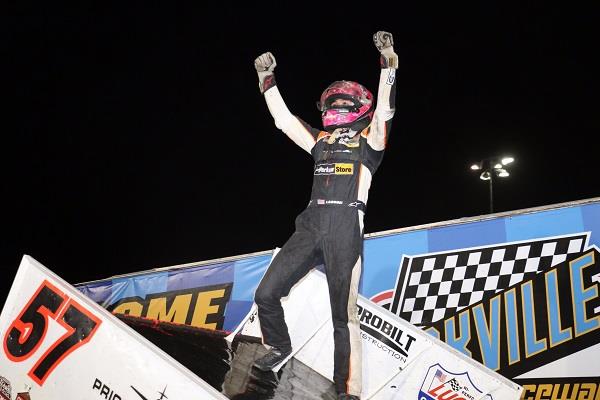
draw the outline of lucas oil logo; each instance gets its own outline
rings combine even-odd
[[[314,175],[353,175],[353,169],[354,165],[351,163],[332,163],[330,164],[320,164],[315,168]]]
[[[478,399],[493,400],[492,396],[486,392],[475,386],[468,372],[456,373],[449,372],[438,363],[429,368],[420,390],[418,400],[474,400]]]

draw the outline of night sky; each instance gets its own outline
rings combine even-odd
[[[600,76],[598,10],[563,2],[561,7],[544,2],[426,2],[371,2],[358,8],[345,1],[326,6],[288,5],[281,9],[253,1],[252,6],[185,5],[163,2],[122,1],[113,3],[59,5],[51,2],[18,6],[5,15],[2,53],[4,102],[0,169],[3,197],[0,245],[3,303],[23,253],[30,255],[71,283],[107,278],[112,275],[268,250],[282,245],[293,231],[293,221],[309,201],[313,160],[275,127],[259,90],[253,59],[269,50],[277,59],[276,80],[290,110],[317,128],[321,123],[315,104],[323,89],[334,80],[355,80],[376,92],[379,75],[379,55],[371,40],[376,30],[392,31],[399,60],[396,112],[386,154],[371,187],[364,232],[370,233],[489,213],[488,186],[468,166],[484,157],[513,155],[510,178],[494,184],[494,211],[501,212],[600,197],[598,154]]]

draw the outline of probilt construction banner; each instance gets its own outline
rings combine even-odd
[[[521,397],[521,387],[435,338],[359,295],[358,303],[362,342],[363,360],[363,392],[361,398],[382,400],[397,399],[441,400],[446,399],[461,400],[474,399],[499,400],[515,400]],[[292,355],[331,381],[333,376],[333,332],[326,279],[322,272],[314,270],[298,283],[282,303],[293,346]],[[247,335],[260,335],[260,322],[251,312],[238,331]],[[310,293],[310,301],[306,301],[306,293]]]
[[[3,345],[0,354],[0,400],[49,400],[76,399],[81,400],[170,399],[226,399],[226,397],[204,382],[118,319],[29,256],[24,256],[0,318],[0,336]]]

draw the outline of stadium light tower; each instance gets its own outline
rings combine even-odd
[[[496,177],[505,178],[510,175],[506,168],[507,165],[513,163],[515,158],[508,156],[504,157],[492,157],[484,159],[470,166],[471,170],[477,171],[481,171],[479,176],[481,180],[488,181],[489,191],[489,203],[490,213],[493,213],[493,182]]]

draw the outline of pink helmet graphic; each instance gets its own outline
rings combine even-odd
[[[317,106],[322,113],[323,126],[325,130],[349,126],[356,122],[365,118],[371,119],[373,114],[373,96],[371,92],[359,83],[351,81],[335,81],[326,88],[321,96]],[[337,100],[347,100],[347,102],[337,102],[342,104],[333,104]]]

